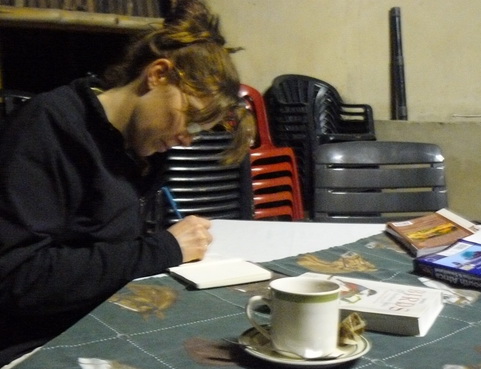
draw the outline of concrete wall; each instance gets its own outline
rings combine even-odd
[[[446,161],[446,172],[449,197],[449,208],[471,219],[481,221],[481,162],[479,154],[480,147],[479,143],[481,136],[481,123],[477,122],[451,123],[439,122],[376,121],[375,127],[378,140],[429,142],[438,144],[441,148]]]
[[[481,162],[478,155],[478,142],[481,138],[481,19],[481,1],[475,0],[218,0],[207,0],[213,10],[221,16],[221,25],[230,46],[242,46],[246,49],[233,55],[244,82],[264,92],[277,75],[292,73],[309,75],[326,81],[335,86],[346,102],[370,104],[373,108],[376,124],[376,133],[379,140],[423,141],[439,144],[446,155],[450,196],[450,208],[468,217],[481,220]],[[391,121],[390,76],[389,10],[400,6],[404,55],[408,114],[409,121]]]
[[[477,0],[207,0],[213,10],[220,14],[224,32],[230,45],[246,47],[234,56],[244,81],[264,91],[277,75],[289,73],[307,74],[333,84],[348,102],[368,103],[372,105],[377,119],[390,119],[390,81],[389,10],[393,7],[400,6],[404,54],[406,85],[409,119],[417,121],[451,121],[454,114],[481,114],[481,46],[481,1]]]

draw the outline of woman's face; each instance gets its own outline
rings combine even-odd
[[[192,142],[193,137],[188,133],[187,128],[188,122],[186,112],[187,107],[202,110],[209,102],[208,98],[201,98],[189,95],[181,91],[179,87],[170,83],[156,85],[146,93],[140,97],[133,112],[131,123],[129,129],[129,142],[132,149],[141,157],[149,156],[157,152],[164,152],[174,146],[189,146]],[[215,124],[202,126],[203,129],[210,129]]]

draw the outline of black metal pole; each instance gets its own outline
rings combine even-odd
[[[401,23],[401,12],[399,7],[395,7],[390,10],[390,29],[391,51],[391,97],[392,109],[391,113],[392,119],[399,120],[407,120],[408,116],[406,98],[403,52],[402,44]]]

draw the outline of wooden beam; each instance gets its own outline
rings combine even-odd
[[[132,33],[139,30],[146,30],[152,27],[161,27],[164,19],[111,14],[95,13],[79,11],[72,11],[57,9],[46,9],[23,7],[0,6],[0,26],[36,28],[69,29],[79,31],[96,31],[103,32]]]

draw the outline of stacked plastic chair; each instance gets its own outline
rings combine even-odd
[[[342,222],[385,223],[389,221],[403,221],[424,215],[448,206],[448,195],[445,170],[445,162],[440,146],[430,143],[378,141],[354,141],[321,145],[315,155],[316,172],[315,185],[315,220],[322,222]]]
[[[253,113],[257,123],[258,133],[258,142],[250,152],[250,156],[255,215],[254,219],[299,220],[304,219],[304,210],[296,161],[293,149],[286,147],[276,147],[271,140],[264,101],[262,95],[255,89],[246,85],[241,85],[240,95],[245,101],[247,106]]]
[[[157,194],[156,201],[161,204],[162,213],[151,213],[152,223],[168,225],[175,223],[180,216],[197,215],[213,219],[238,219],[251,220],[253,216],[253,208],[250,160],[248,155],[240,165],[224,165],[219,162],[222,153],[230,144],[232,140],[232,135],[224,131],[218,132],[202,132],[194,141],[190,147],[177,146],[170,149],[165,155],[165,170],[162,176],[162,185]],[[168,188],[177,205],[177,209],[172,208],[162,188]]]
[[[314,170],[313,155],[317,147],[322,144],[335,142],[365,140],[375,140],[374,125],[372,110],[368,104],[348,104],[344,102],[335,88],[326,82],[312,77],[292,74],[277,76],[265,95],[265,99],[273,142],[277,145],[292,147],[296,155],[300,178],[303,191],[304,206],[309,213],[310,218],[314,218],[314,210],[312,205],[314,200]]]

